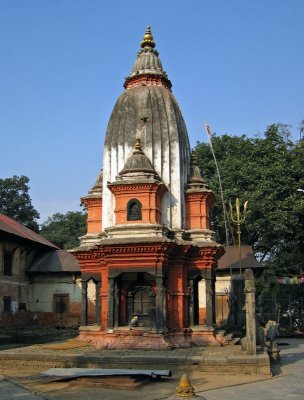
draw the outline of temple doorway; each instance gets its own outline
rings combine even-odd
[[[206,296],[206,283],[205,279],[200,276],[195,278],[191,282],[191,289],[190,310],[189,314],[190,318],[190,326],[205,325],[206,323],[206,312],[207,304],[206,306],[207,301]]]
[[[124,326],[126,325],[132,328],[153,329],[155,326],[155,278],[148,273],[125,273],[120,276],[119,282],[120,281],[120,325]]]
[[[100,277],[96,274],[92,275],[82,274],[82,288],[81,311],[81,326],[96,325],[100,326],[101,320],[101,311],[100,292],[101,282]]]

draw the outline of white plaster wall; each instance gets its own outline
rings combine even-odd
[[[226,293],[230,291],[231,285],[231,281],[230,276],[226,276],[228,277],[217,277],[215,286],[216,292],[217,293]]]
[[[76,302],[81,302],[81,283],[79,279],[74,283],[66,278],[61,278],[57,276],[53,278],[51,277],[42,277],[38,279],[33,283],[30,284],[29,289],[29,293],[28,310],[35,312],[53,312],[53,295],[62,293],[63,294],[69,294],[69,303]]]
[[[206,288],[205,281],[203,278],[198,284],[198,290],[199,304],[199,308],[206,308]]]
[[[166,215],[162,218],[162,222],[174,229],[179,229],[184,227],[184,221],[182,209],[184,206],[184,199],[183,192],[185,185],[185,176],[187,173],[187,168],[183,169],[183,165],[186,161],[180,151],[178,142],[169,144],[161,151],[154,151],[152,147],[144,147],[145,138],[141,138],[143,144],[144,152],[151,161],[156,171],[168,189],[168,193],[164,195],[162,203],[162,214]],[[127,160],[133,154],[133,148],[121,145],[117,148],[113,147],[108,152],[106,148],[104,152],[103,173],[103,203],[102,230],[115,224],[114,205],[114,197],[107,187],[108,182],[114,182],[118,174],[123,168]]]
[[[96,302],[96,287],[93,281],[91,279],[88,283],[87,290],[87,296],[88,300],[94,303]]]
[[[103,166],[103,182],[102,205],[103,203],[102,212],[102,230],[114,224],[113,218],[114,214],[113,201],[113,197],[114,197],[108,188],[107,185],[108,182],[111,182],[111,153],[106,150],[104,151]]]

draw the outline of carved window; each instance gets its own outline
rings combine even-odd
[[[12,276],[13,257],[13,253],[9,251],[5,250],[4,251],[4,265],[3,274],[7,276]]]
[[[128,202],[127,209],[127,219],[128,221],[132,221],[141,220],[142,218],[142,206],[140,202],[136,199],[132,199]]]

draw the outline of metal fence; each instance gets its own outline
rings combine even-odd
[[[264,325],[269,320],[273,320],[279,322],[281,329],[284,328],[291,331],[303,330],[304,326],[304,284],[299,285],[278,285],[273,293],[269,295],[260,295],[256,300],[257,314],[261,324]]]

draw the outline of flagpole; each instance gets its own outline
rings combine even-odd
[[[228,232],[226,215],[226,211],[222,186],[221,178],[220,173],[215,155],[212,143],[212,134],[209,126],[207,122],[208,121],[204,121],[205,128],[208,136],[209,137],[209,141],[212,153],[216,168],[219,182],[220,192],[222,203],[224,222],[225,230],[226,242],[227,247],[229,244],[229,239]],[[231,265],[230,267],[230,274],[232,275]]]

